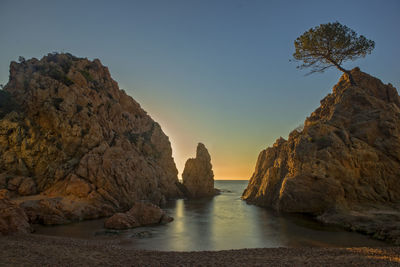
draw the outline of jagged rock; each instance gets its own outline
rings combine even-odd
[[[36,185],[32,178],[26,177],[21,183],[18,188],[18,194],[22,196],[24,196],[33,195],[37,193],[36,189]]]
[[[14,176],[16,177],[13,177],[8,181],[7,188],[8,189],[12,191],[17,191],[23,180],[23,177],[19,176]]]
[[[199,143],[197,147],[196,158],[192,158],[187,160],[184,170],[182,174],[183,185],[186,189],[188,197],[195,198],[213,196],[216,194],[216,190],[214,188],[214,176],[211,163],[211,158],[204,144]]]
[[[16,233],[29,233],[33,231],[28,221],[28,218],[23,209],[13,202],[4,196],[0,196],[0,235],[6,235]]]
[[[103,203],[98,200],[93,200],[93,196],[91,195],[86,199],[72,199],[68,197],[52,197],[40,195],[35,195],[27,197],[14,199],[14,202],[18,204],[23,208],[27,215],[30,223],[36,223],[48,225],[53,225],[64,224],[72,222],[98,218],[99,217],[105,217],[110,216],[115,212],[115,208],[112,205]]]
[[[104,215],[103,209],[113,213],[128,210],[137,200],[147,200],[157,204],[164,203],[166,199],[183,196],[178,187],[177,169],[173,160],[170,142],[157,123],[142,109],[138,103],[125,93],[111,77],[107,68],[102,65],[98,59],[92,61],[67,54],[50,54],[40,60],[32,59],[20,63],[12,62],[10,66],[10,80],[0,93],[0,173],[0,188],[9,188],[15,196],[39,193],[41,196],[24,204],[24,197],[20,202],[21,206],[29,207],[30,218],[48,223],[65,222],[77,219],[98,217]],[[79,212],[70,211],[71,207],[78,207]]]
[[[290,132],[288,140],[278,139],[275,144],[260,153],[254,173],[242,198],[251,203],[287,212],[300,212],[320,215],[329,211],[344,214],[361,206],[380,204],[387,207],[400,201],[400,98],[395,88],[391,85],[385,85],[379,80],[357,69],[351,71],[356,84],[352,87],[344,74],[331,93],[321,101],[321,106],[306,119],[303,130]]]
[[[33,179],[29,177],[19,176],[14,176],[6,173],[2,173],[1,175],[0,173],[0,190],[5,189],[9,191],[10,197],[18,195],[23,196],[32,195],[37,193],[36,189],[36,185]]]
[[[166,215],[164,211],[154,204],[141,202],[137,202],[128,212],[124,213],[117,213],[112,216],[105,221],[105,228],[121,230],[122,229],[135,228],[135,227],[165,223],[172,222],[173,218]]]

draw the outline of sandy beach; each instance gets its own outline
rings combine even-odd
[[[400,247],[362,248],[268,248],[194,252],[175,252],[147,251],[123,248],[117,241],[106,241],[102,242],[89,240],[32,235],[5,236],[0,238],[0,266],[335,266],[339,265],[348,266],[400,266]]]

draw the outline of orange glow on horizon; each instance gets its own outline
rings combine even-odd
[[[248,149],[248,144],[241,144],[231,145],[230,140],[228,140],[224,136],[220,137],[219,135],[208,137],[199,137],[204,135],[193,130],[189,127],[185,127],[177,123],[176,120],[171,120],[171,118],[165,117],[165,113],[152,112],[152,118],[161,125],[163,131],[169,138],[171,145],[173,158],[179,173],[178,177],[180,180],[186,161],[190,158],[195,157],[197,144],[201,141],[206,147],[210,154],[215,180],[249,180],[253,173],[257,157],[260,151],[258,148]]]

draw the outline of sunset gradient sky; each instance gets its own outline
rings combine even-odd
[[[329,92],[340,76],[338,70],[332,69],[322,74],[304,76],[305,71],[296,70],[296,64],[288,61],[294,51],[293,41],[306,30],[322,23],[339,21],[376,42],[376,47],[372,54],[363,59],[345,64],[346,69],[358,66],[363,70],[400,89],[400,15],[400,1],[395,0],[375,1],[279,1],[223,0],[97,1],[39,1],[0,0],[0,84],[6,84],[8,80],[9,63],[20,56],[40,58],[51,51],[69,52],[78,57],[98,58],[109,68],[113,78],[159,123],[170,138],[177,167],[181,173],[187,157],[194,157],[197,142],[204,142],[211,155],[216,179],[250,179],[259,152],[281,136],[286,138],[289,132],[301,123],[319,105],[319,101]]]

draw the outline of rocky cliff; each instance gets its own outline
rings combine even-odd
[[[396,90],[392,85],[388,85],[356,68],[351,72],[356,85],[352,86],[344,75],[333,88],[333,92],[323,99],[320,106],[305,121],[303,130],[290,132],[288,140],[278,139],[275,144],[260,153],[253,176],[242,196],[248,202],[286,212],[299,212],[317,215],[325,222],[341,222],[356,230],[362,228],[356,218],[364,222],[368,218],[372,221],[380,217],[378,210],[386,214],[389,209],[391,223],[400,220],[400,143],[400,98]],[[387,226],[387,231],[398,231],[396,238],[400,242],[400,226]],[[375,234],[384,228],[383,223],[375,222],[375,228],[369,232]]]
[[[191,198],[207,197],[212,196],[216,194],[216,190],[214,188],[214,176],[211,163],[211,158],[204,144],[200,143],[197,145],[196,158],[192,158],[187,160],[184,170],[182,174],[183,184],[186,190],[186,195]]]
[[[178,188],[177,170],[172,157],[172,152],[169,140],[160,127],[140,106],[137,102],[125,93],[111,77],[107,67],[103,66],[98,59],[92,61],[67,54],[50,54],[40,60],[34,59],[11,64],[9,82],[0,93],[0,189],[6,189],[15,202],[25,209],[31,221],[52,224],[110,215],[117,211],[126,211],[138,200],[147,200],[158,205],[167,199],[183,195]]]

